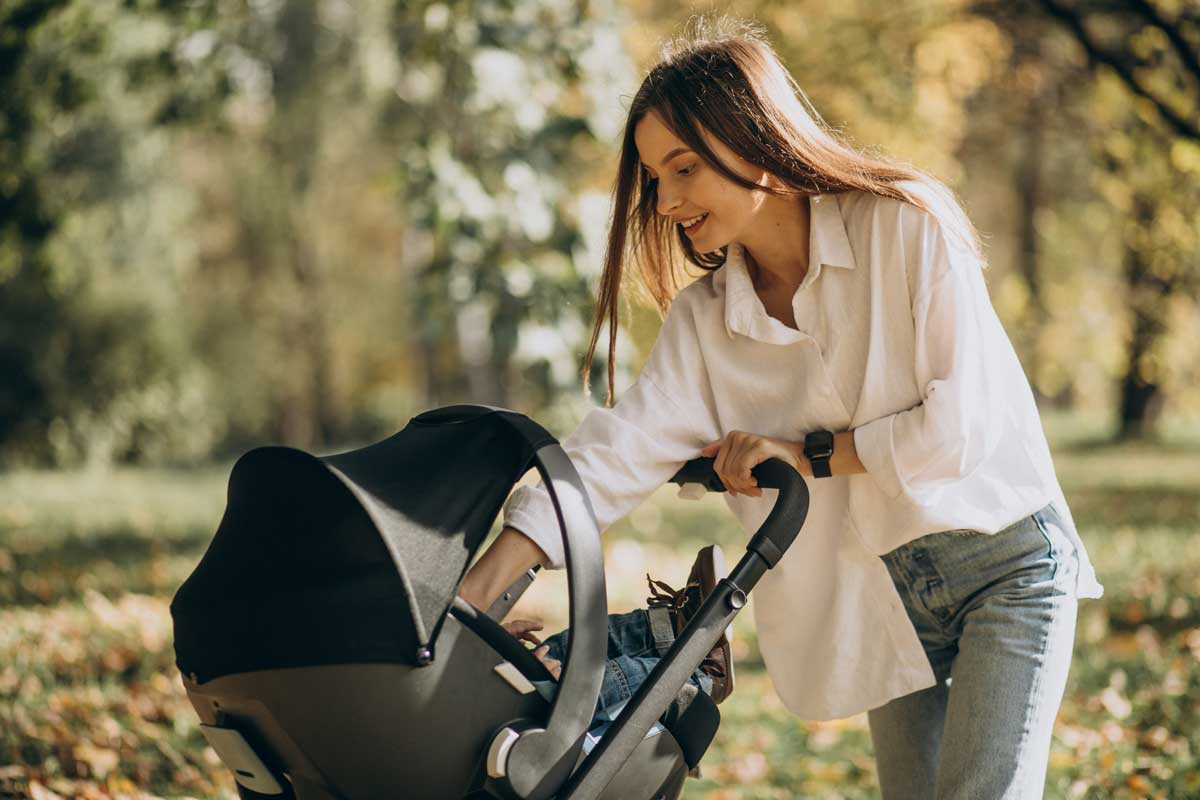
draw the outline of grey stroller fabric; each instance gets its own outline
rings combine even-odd
[[[257,670],[338,663],[401,663],[420,666],[436,658],[436,640],[467,566],[487,535],[513,485],[530,467],[538,449],[557,440],[527,416],[477,405],[468,417],[443,408],[414,417],[401,432],[372,446],[337,455],[317,457],[286,447],[261,447],[246,453],[235,465],[229,484],[227,508],[207,553],[172,601],[177,665],[196,681]]]

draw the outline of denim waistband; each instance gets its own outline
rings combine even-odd
[[[1074,573],[1073,569],[1060,570],[1060,565],[1077,557],[1076,547],[1064,531],[1063,522],[1051,503],[993,534],[964,529],[934,532],[917,538],[885,554],[882,558],[906,603],[918,600],[928,608],[964,598],[983,586],[1022,571],[1043,570],[1049,580],[1069,580]]]
[[[1063,521],[1052,503],[1048,503],[1039,510],[1017,520],[1005,528],[992,534],[972,529],[953,529],[928,533],[897,547],[882,556],[885,560],[904,552],[935,545],[943,539],[1001,536],[1017,532],[1024,529],[1038,527],[1038,523],[1045,524],[1048,520],[1061,528]]]

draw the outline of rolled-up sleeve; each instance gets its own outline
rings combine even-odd
[[[698,456],[706,441],[695,423],[698,414],[683,398],[696,396],[696,392],[680,391],[683,382],[699,381],[703,371],[695,356],[695,330],[689,330],[677,297],[637,381],[625,391],[612,408],[596,407],[589,411],[575,430],[560,443],[572,462],[588,494],[601,532],[636,508],[658,488],[666,483],[684,463]],[[549,495],[540,480],[538,485],[517,487],[505,504],[503,525],[515,528],[537,543],[548,557],[542,564],[549,569],[563,569],[565,555],[560,529]]]
[[[996,361],[988,349],[1008,342],[1007,338],[990,335],[989,326],[1000,326],[990,301],[979,262],[973,255],[949,243],[940,223],[931,215],[921,211],[914,239],[919,276],[917,297],[913,303],[915,375],[923,399],[916,406],[876,419],[854,430],[854,443],[860,460],[882,491],[893,500],[903,496],[916,505],[935,505],[945,487],[970,475],[996,449],[1002,429],[1004,392],[989,364]]]

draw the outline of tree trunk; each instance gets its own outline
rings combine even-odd
[[[1037,379],[1041,362],[1038,344],[1039,333],[1045,324],[1047,317],[1039,271],[1039,252],[1036,227],[1036,214],[1041,202],[1041,161],[1043,153],[1042,109],[1035,103],[1030,103],[1029,112],[1026,116],[1023,156],[1017,179],[1018,243],[1019,251],[1017,265],[1029,291],[1029,302],[1025,311],[1024,338],[1025,369],[1037,404],[1042,407],[1046,399],[1039,386]]]
[[[1120,382],[1120,422],[1117,436],[1119,440],[1144,439],[1152,434],[1164,401],[1150,357],[1159,340],[1166,332],[1163,311],[1174,282],[1154,274],[1149,263],[1149,253],[1131,246],[1126,253],[1126,276],[1133,321],[1133,328],[1125,373]],[[1133,203],[1134,220],[1139,227],[1148,227],[1154,215],[1155,208],[1153,199],[1141,193],[1135,193]]]
[[[304,361],[309,369],[299,391],[306,396],[304,404],[312,415],[309,446],[327,445],[340,434],[341,424],[337,391],[333,384],[332,351],[328,318],[328,304],[322,272],[308,239],[294,224],[290,237],[291,267],[303,301],[301,308],[294,310],[292,322],[295,330],[295,344],[304,350]]]

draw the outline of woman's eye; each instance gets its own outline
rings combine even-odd
[[[691,165],[682,170],[678,170],[677,173],[682,176],[687,176],[693,174],[696,169],[696,165]],[[652,176],[647,172],[643,173],[645,179],[648,184],[652,185],[656,183],[658,179]]]

